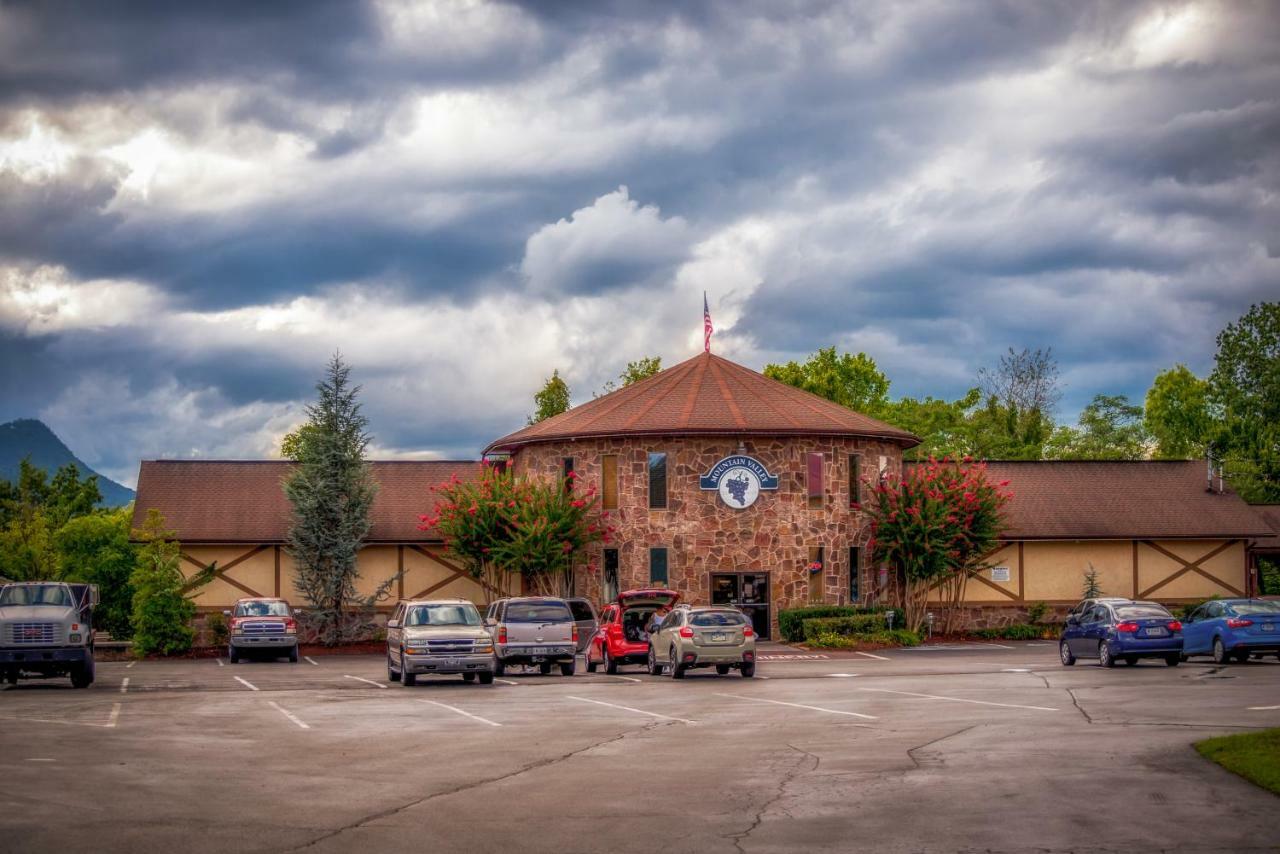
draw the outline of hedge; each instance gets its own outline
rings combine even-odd
[[[783,640],[791,642],[800,642],[804,640],[803,621],[809,619],[839,617],[850,617],[883,612],[884,606],[849,606],[821,605],[780,610],[778,615],[779,625],[779,632]]]
[[[868,634],[849,636],[827,632],[815,635],[813,639],[807,642],[810,648],[854,648],[868,643],[887,646],[917,646],[922,642],[919,634],[903,629],[895,629],[872,632]]]
[[[862,615],[806,619],[802,622],[803,638],[807,643],[820,634],[832,634],[844,636],[861,636],[888,629],[884,614],[864,614]]]
[[[1014,624],[1006,626],[973,630],[972,634],[979,638],[991,640],[1001,639],[1018,640],[1035,640],[1047,638],[1056,638],[1058,631],[1055,626],[1023,624]]]

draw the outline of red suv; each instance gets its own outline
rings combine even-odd
[[[594,673],[602,664],[606,673],[615,674],[620,664],[634,664],[647,665],[648,637],[645,628],[654,613],[660,609],[670,609],[681,596],[674,590],[650,588],[622,592],[615,602],[605,607],[599,618],[599,629],[592,638],[586,652],[587,670]]]

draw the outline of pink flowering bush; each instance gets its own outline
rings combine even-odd
[[[986,478],[986,465],[967,458],[956,462],[945,458],[913,466],[903,478],[890,478],[872,485],[871,498],[860,507],[870,519],[871,537],[868,546],[873,560],[896,571],[899,601],[905,620],[905,628],[918,632],[925,620],[930,592],[937,587],[947,605],[946,630],[950,630],[956,608],[962,600],[967,579],[985,567],[987,558],[999,548],[999,539],[1005,527],[1004,509],[1012,495],[1007,489],[1008,481],[993,484]]]

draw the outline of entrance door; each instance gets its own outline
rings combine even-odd
[[[767,573],[712,573],[711,578],[711,598],[712,604],[732,605],[742,610],[752,621],[754,630],[759,638],[766,639],[770,637],[769,590],[769,577]]]

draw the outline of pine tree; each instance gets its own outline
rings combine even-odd
[[[180,570],[180,545],[175,541],[173,532],[166,530],[160,512],[152,508],[148,513],[145,524],[133,534],[143,543],[138,552],[138,562],[130,580],[134,590],[132,604],[133,652],[139,656],[155,653],[170,655],[183,653],[190,649],[195,634],[189,624],[195,613],[195,606],[184,594],[187,581]]]
[[[307,441],[300,444],[296,468],[284,481],[284,491],[293,507],[293,520],[288,536],[289,549],[295,561],[298,586],[312,608],[321,642],[331,646],[346,638],[349,628],[343,614],[351,603],[369,604],[387,594],[392,578],[370,599],[357,599],[357,554],[371,526],[370,513],[376,489],[365,455],[370,439],[357,397],[361,387],[350,385],[350,369],[336,353],[329,363],[326,378],[317,384],[318,401],[307,409]]]
[[[1090,562],[1088,565],[1089,569],[1084,575],[1084,584],[1081,599],[1092,599],[1101,597],[1103,593],[1099,583],[1099,577],[1097,571]]]

